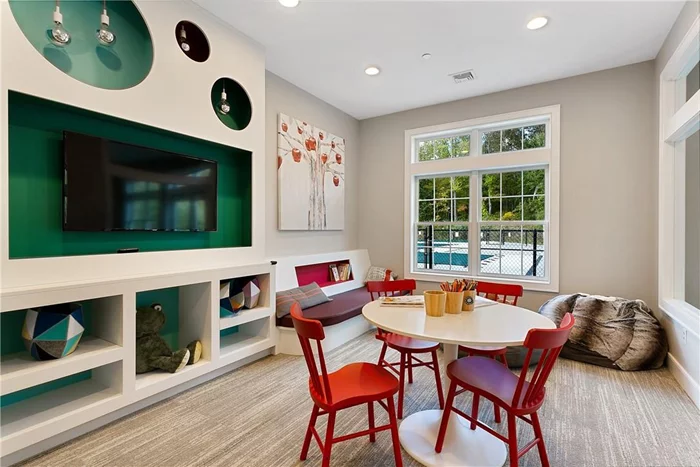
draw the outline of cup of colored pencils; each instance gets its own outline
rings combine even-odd
[[[476,298],[476,294],[477,282],[473,280],[462,280],[465,284],[464,298],[463,300],[462,311],[473,311],[475,303]]]
[[[446,307],[445,309],[446,313],[455,314],[459,314],[462,310],[464,298],[464,290],[465,285],[463,280],[455,279],[454,281],[441,283],[441,289],[446,292]]]

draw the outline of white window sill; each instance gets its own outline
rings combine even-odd
[[[541,292],[558,293],[558,286],[550,281],[536,281],[517,279],[495,276],[479,276],[459,275],[449,271],[425,273],[419,272],[413,272],[407,271],[405,275],[406,279],[413,279],[418,281],[435,282],[442,282],[455,279],[455,278],[472,279],[477,281],[481,280],[491,282],[522,285],[525,290]]]
[[[676,299],[661,299],[659,302],[660,309],[668,316],[672,319],[688,329],[689,333],[690,332],[700,339],[700,310],[696,308],[684,301]]]

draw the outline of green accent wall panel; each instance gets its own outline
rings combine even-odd
[[[143,251],[160,251],[211,248],[247,247],[252,245],[252,156],[250,152],[115,118],[15,92],[9,92],[9,259],[117,253],[117,249],[135,247]],[[63,232],[62,225],[63,130],[101,137],[113,140],[218,161],[218,224],[216,232]]]
[[[55,380],[25,389],[8,394],[4,396],[0,397],[0,407],[3,407],[35,397],[45,393],[65,387],[72,384],[91,379],[92,371],[90,370]]]

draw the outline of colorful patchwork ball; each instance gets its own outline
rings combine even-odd
[[[245,301],[245,296],[242,287],[238,284],[236,280],[227,280],[225,281],[221,281],[220,286],[220,316],[223,317],[231,316],[236,314],[244,307]]]
[[[48,306],[36,309],[28,309],[26,313],[22,333],[25,346],[35,360],[46,360],[57,359],[70,354],[76,349],[84,331],[82,304],[73,303]]]
[[[251,309],[256,307],[258,303],[261,291],[259,281],[257,277],[251,278],[244,281],[244,285],[242,287],[244,295],[244,304],[245,308]]]

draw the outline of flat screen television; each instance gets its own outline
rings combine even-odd
[[[147,231],[196,232],[217,230],[217,162],[70,132],[64,132],[63,231]]]

